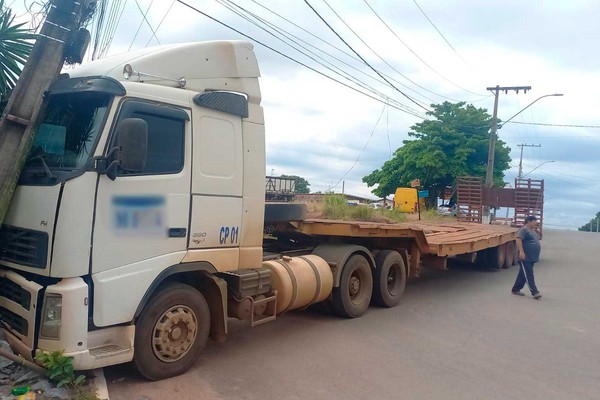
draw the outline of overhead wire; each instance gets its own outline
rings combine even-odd
[[[600,129],[600,125],[592,125],[570,124],[563,124],[541,123],[529,122],[513,121],[508,121],[507,123],[517,124],[530,125],[546,126],[553,127],[562,127],[577,128],[581,128]]]
[[[339,185],[342,181],[352,170],[357,164],[360,158],[360,157],[366,149],[371,140],[378,125],[388,105],[384,105],[384,107],[381,112],[373,129],[367,141],[359,153],[356,159],[353,164],[346,172],[338,181],[335,185],[331,185],[327,190],[327,191],[331,191],[331,190]]]
[[[370,68],[393,88],[419,107],[429,112],[430,110],[423,106],[405,93],[399,89],[394,85],[386,78],[376,69],[369,64],[360,54],[336,32],[333,28],[312,6],[307,0],[304,1],[330,30],[353,52],[362,60],[364,64]]]
[[[331,43],[318,36],[271,9],[266,7],[255,0],[250,0],[250,1],[293,26],[316,39],[325,45],[356,61],[361,62],[359,58],[352,54],[347,52]],[[357,68],[335,56],[301,39],[294,35],[293,36],[299,40],[307,44],[343,64],[370,78],[375,80],[380,83],[386,83],[382,79],[378,79]],[[436,101],[420,93],[415,91],[406,85],[389,75],[382,73],[385,76],[392,81],[412,91],[418,95],[428,100],[432,103],[435,103]]]
[[[438,76],[443,79],[447,82],[460,89],[472,94],[473,92],[455,83],[443,75],[435,69],[430,65],[421,57],[403,40],[399,36],[383,19],[375,9],[371,6],[367,0],[363,0],[368,7],[375,15],[379,20],[409,51],[427,67]],[[487,98],[491,97],[488,95],[484,95],[478,94],[479,97]]]
[[[182,0],[175,0],[179,3],[187,7],[213,21],[237,33],[266,48],[287,59],[312,71],[324,77],[344,86],[365,96],[384,104],[386,104],[386,101],[357,89],[326,74],[276,49],[260,41],[249,35],[244,33],[233,27],[225,23],[194,7]],[[425,119],[426,117],[415,112],[411,112],[393,105],[391,107],[398,110],[422,119]]]
[[[326,0],[322,0],[333,13],[367,48],[385,64],[395,72],[414,85],[427,92],[440,97],[450,100],[454,101],[458,101],[458,100],[436,93],[430,90],[415,82],[401,72],[393,66],[382,57],[364,40],[362,38],[333,8]],[[346,43],[349,48],[350,46]]]
[[[142,16],[143,16],[142,20],[139,25],[133,38],[127,51],[130,51],[136,39],[143,24],[145,19],[145,15],[143,11],[142,12]],[[149,12],[150,9],[154,1],[155,0],[152,0],[149,5],[146,11],[146,13]],[[140,12],[141,10],[141,9],[139,5],[136,0],[137,7],[140,8]]]
[[[138,0],[134,0],[140,12],[142,13],[143,19],[146,23],[152,32],[152,36],[151,36],[150,40],[154,37],[160,46],[160,41],[157,36],[155,30],[150,23],[147,18],[147,15],[151,7],[154,0],[152,0],[152,1],[149,6],[145,13],[143,11],[140,5],[139,4]]]
[[[123,14],[127,4],[127,0],[116,0],[111,3],[111,7],[107,19],[108,21],[103,30],[102,38],[98,46],[98,51],[95,55],[96,59],[102,58],[106,56],[112,44],[116,30],[120,23]]]
[[[454,52],[465,64],[469,65],[469,64],[452,45],[446,38],[444,35],[437,27],[417,2],[418,1],[414,0],[413,1],[417,7],[429,22],[442,38]],[[479,94],[473,92],[469,92],[474,94],[479,95]]]
[[[229,0],[215,0],[219,3],[246,20],[292,48],[310,59],[343,78],[353,82],[354,83],[373,94],[389,100],[388,96],[366,84],[340,68],[329,62],[314,52],[288,36],[289,35],[295,37],[295,35],[290,34],[273,24],[257,15]],[[247,16],[249,15],[276,31],[281,35],[286,37],[286,38],[323,61],[321,62],[289,43],[280,37],[274,34],[258,24]],[[401,108],[406,107],[409,111],[419,112],[409,108],[405,105],[393,99],[392,102]],[[231,7],[235,7],[241,10],[247,14],[243,15]],[[225,2],[234,6],[224,4]],[[328,64],[329,66],[323,64],[323,62]],[[303,40],[298,38],[301,42]]]
[[[167,11],[163,16],[156,28],[156,32],[159,29],[166,18],[169,14],[171,10],[175,3],[175,0],[172,0],[171,4],[167,10]],[[152,37],[150,37],[145,46],[146,47],[148,46],[152,39]],[[157,39],[158,41],[158,38]]]

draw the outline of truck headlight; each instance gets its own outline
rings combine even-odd
[[[60,333],[62,310],[62,296],[59,294],[46,294],[42,317],[42,323],[40,335],[45,338],[56,339],[60,339]]]

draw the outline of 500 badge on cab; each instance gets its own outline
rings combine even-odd
[[[231,226],[233,227],[221,227],[220,229],[219,238],[219,242],[221,245],[228,244],[237,244],[238,242],[239,227],[235,226]]]

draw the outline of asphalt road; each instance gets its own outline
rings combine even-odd
[[[465,267],[454,267],[445,272],[429,271],[422,277],[409,283],[402,303],[394,309],[371,308],[362,318],[347,320],[317,312],[292,312],[271,323],[253,328],[235,323],[226,344],[210,342],[195,367],[184,375],[159,382],[148,382],[138,377],[129,365],[118,366],[105,369],[111,400],[216,399],[281,400],[286,399],[419,399],[468,400],[545,399],[600,399],[600,236],[589,233],[545,230],[541,262],[535,266],[536,279],[543,298],[539,300],[511,295],[510,290],[518,269],[486,271]]]

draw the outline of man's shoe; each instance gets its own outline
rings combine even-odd
[[[521,296],[525,296],[523,295],[525,294],[520,291],[512,291],[511,293],[514,295]]]
[[[537,300],[541,299],[542,297],[542,296],[539,292],[535,292],[537,293],[532,294],[533,298]]]

